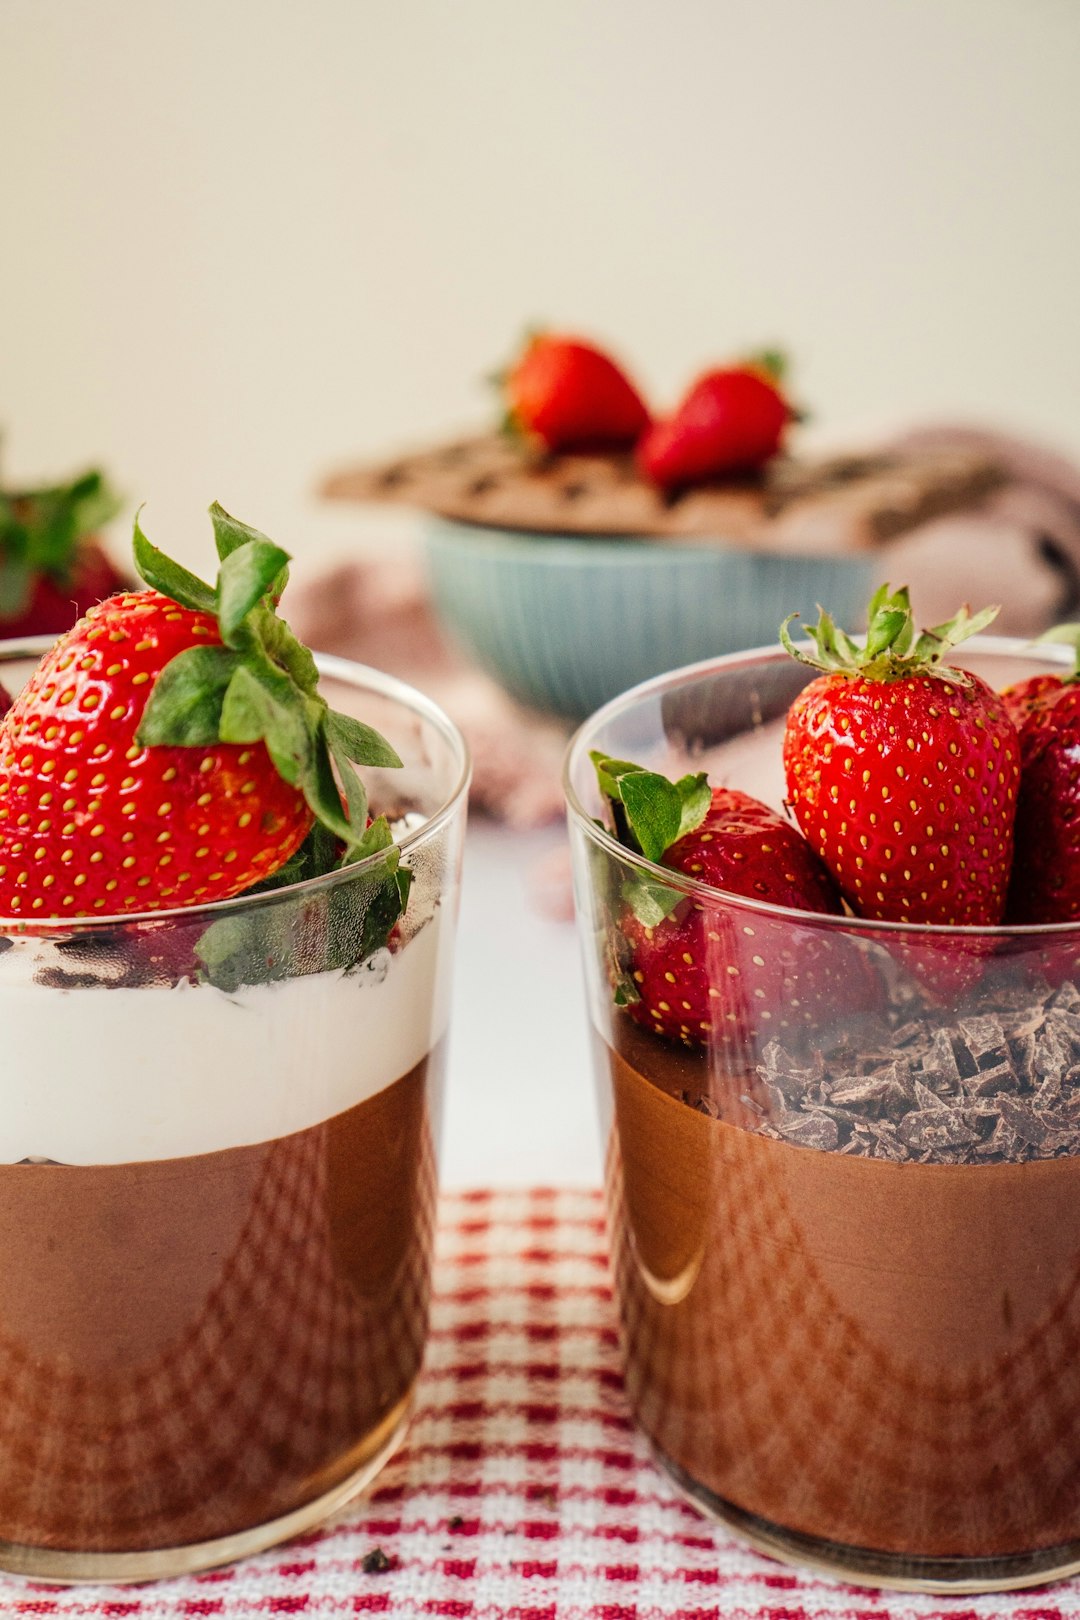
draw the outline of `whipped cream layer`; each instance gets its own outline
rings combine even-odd
[[[0,1164],[38,1157],[73,1165],[123,1163],[176,1158],[269,1141],[318,1124],[382,1090],[416,1067],[445,1032],[449,1008],[449,951],[440,949],[444,911],[438,906],[429,920],[398,951],[380,950],[357,970],[313,974],[227,993],[212,986],[53,988],[32,982],[43,948],[33,940],[17,941],[0,958]]]

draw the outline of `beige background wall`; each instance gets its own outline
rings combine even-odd
[[[321,514],[309,494],[320,469],[483,418],[481,374],[504,355],[520,326],[539,317],[608,337],[663,399],[705,362],[762,340],[783,341],[797,358],[797,386],[827,436],[932,414],[972,414],[1013,425],[1080,452],[1080,4],[1066,0],[543,0],[0,0],[0,416],[8,477],[36,480],[100,458],[146,514],[149,531],[193,562],[208,560],[203,508],[215,496],[313,561],[360,534],[397,539],[402,527]]]

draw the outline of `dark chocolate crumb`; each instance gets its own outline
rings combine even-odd
[[[902,1163],[974,1164],[1023,1161],[1080,1154],[1080,992],[1075,985],[1018,984],[999,981],[981,1005],[953,1017],[897,986],[885,1014],[850,1020],[833,1042],[808,1053],[774,1038],[761,1052],[759,1096],[768,1109],[758,1128],[768,1136],[811,1148]]]
[[[381,1547],[377,1547],[366,1553],[361,1562],[361,1568],[365,1574],[383,1573],[397,1568],[399,1561],[396,1555],[387,1555]]]

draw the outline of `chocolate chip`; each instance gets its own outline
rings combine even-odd
[[[771,1117],[760,1126],[766,1134],[820,1150],[906,1162],[954,1164],[1027,1160],[1080,1152],[1080,994],[1074,985],[1032,987],[1011,977],[984,981],[981,1004],[965,1008],[953,1021],[944,1022],[940,1009],[924,1004],[918,991],[894,974],[885,1013],[852,1018],[834,1041],[808,1051],[775,1039],[763,1050],[760,1073]]]
[[[898,1125],[898,1135],[906,1145],[920,1152],[929,1149],[970,1146],[978,1142],[978,1135],[959,1112],[942,1108],[916,1111],[907,1115]]]
[[[1003,1096],[999,1104],[1002,1118],[1019,1140],[1041,1150],[1046,1157],[1056,1149],[1068,1145],[1069,1132],[1061,1129],[1059,1121],[1037,1109],[1030,1101]]]
[[[836,1121],[818,1111],[810,1113],[787,1113],[773,1119],[773,1124],[783,1138],[798,1145],[825,1151],[834,1151],[839,1143],[839,1129]]]
[[[958,1024],[964,1043],[978,1067],[986,1066],[985,1060],[989,1059],[991,1064],[1004,1056],[1006,1041],[1005,1033],[997,1014],[985,1014],[977,1016],[959,1019]]]
[[[989,1098],[1003,1091],[1016,1091],[1019,1083],[1011,1062],[1004,1061],[991,1068],[982,1069],[975,1075],[964,1082],[965,1090],[970,1096]]]
[[[900,1083],[894,1075],[884,1075],[879,1077],[857,1077],[852,1081],[842,1081],[830,1092],[830,1101],[833,1105],[872,1115],[876,1118],[884,1116],[894,1119],[900,1118],[910,1108],[911,1090]]]

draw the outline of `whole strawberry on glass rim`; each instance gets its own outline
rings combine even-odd
[[[716,1045],[744,1050],[804,1017],[813,1002],[853,1008],[869,1001],[872,991],[863,965],[853,963],[840,938],[793,937],[790,928],[767,917],[755,917],[753,926],[734,909],[666,884],[659,872],[655,879],[638,876],[625,882],[614,908],[611,971],[616,1003],[649,1032],[688,1047]],[[614,834],[627,849],[696,883],[770,905],[836,917],[842,910],[839,894],[827,871],[796,828],[765,804],[739,789],[710,786],[704,772],[673,782],[636,764],[594,753],[592,757]]]
[[[996,606],[972,615],[965,606],[952,620],[917,634],[907,590],[881,586],[869,605],[867,634],[861,644],[838,627],[824,610],[805,647],[793,644],[789,617],[780,629],[781,641],[793,658],[821,672],[796,698],[787,715],[783,751],[788,804],[811,846],[825,862],[852,912],[861,917],[917,924],[988,927],[1002,922],[1012,861],[1020,765],[1019,741],[1002,699],[979,677],[947,662],[952,649],[993,622]]]
[[[1040,673],[1004,690],[1003,701],[1018,730],[1022,767],[1016,826],[1016,847],[1006,913],[1007,920],[1018,925],[1080,921],[1080,623],[1058,625],[1040,637],[1040,641],[1068,645],[1075,653],[1072,669]]]
[[[213,588],[151,546],[135,518],[135,565],[149,588],[109,599],[95,607],[52,647],[0,722],[0,916],[24,920],[149,912],[226,899],[272,877],[297,852],[315,823],[334,835],[346,860],[356,860],[391,843],[385,820],[369,821],[366,795],[353,764],[400,765],[396,751],[373,729],[332,710],[318,692],[318,674],[312,656],[277,615],[276,604],[287,578],[288,553],[217,506],[210,508],[221,569]]]

